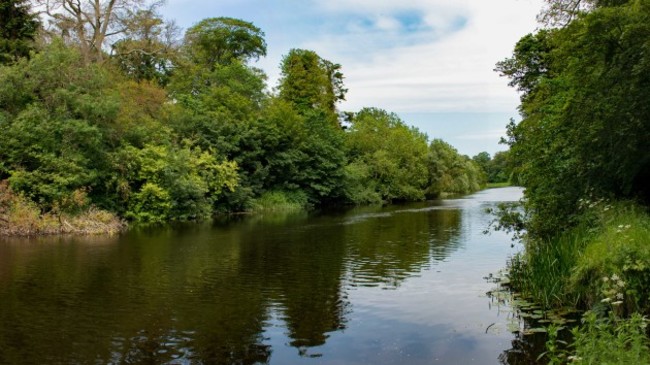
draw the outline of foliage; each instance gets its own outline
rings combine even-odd
[[[382,201],[423,200],[427,181],[427,168],[426,164],[427,148],[427,137],[416,129],[407,126],[396,114],[392,114],[380,109],[366,108],[354,115],[347,133],[347,142],[349,150],[350,164],[346,169],[347,176],[346,180],[353,185],[347,187],[346,192],[349,200],[356,203],[365,202],[375,203],[378,197]]]
[[[33,14],[26,0],[0,0],[0,19],[3,19],[0,23],[0,65],[12,63],[23,57],[28,57],[30,52],[34,47],[34,43],[40,24],[37,15]]]
[[[505,61],[498,67],[503,74],[512,77],[512,83],[524,92],[520,109],[523,117],[521,124],[509,126],[511,154],[516,164],[521,166],[520,180],[526,187],[527,208],[534,213],[528,227],[531,233],[548,237],[578,222],[574,207],[590,192],[622,199],[635,198],[648,199],[650,156],[647,147],[647,138],[650,133],[650,109],[645,101],[650,97],[649,78],[650,61],[646,51],[650,45],[650,1],[638,0],[621,5],[614,2],[606,6],[596,6],[589,12],[578,17],[563,28],[546,31],[522,38],[517,47],[513,58]]]
[[[485,183],[485,176],[481,168],[477,163],[465,156],[460,155],[457,150],[447,143],[439,139],[434,139],[429,146],[428,158],[428,178],[429,180],[427,192],[428,196],[436,197],[446,194],[464,194],[479,190]]]
[[[59,43],[55,43],[31,59],[0,70],[0,104],[6,115],[0,126],[0,158],[3,162],[5,171],[13,188],[25,194],[46,208],[52,208],[55,203],[79,188],[94,186],[98,181],[98,170],[101,166],[104,147],[102,130],[117,114],[119,103],[110,90],[105,71],[93,65],[85,66],[77,52],[64,47]]]
[[[142,149],[126,146],[116,152],[112,159],[116,170],[120,172],[114,183],[119,189],[127,207],[125,216],[136,221],[151,223],[158,223],[173,219],[182,220],[208,218],[212,213],[214,204],[224,189],[234,190],[237,183],[236,163],[227,161],[219,162],[213,153],[189,146],[178,147],[158,145],[146,145]]]
[[[511,162],[509,151],[499,151],[492,157],[486,152],[482,152],[471,158],[481,169],[485,176],[486,180],[489,184],[506,183],[510,183],[511,179],[516,180],[514,169]]]
[[[264,193],[252,203],[251,211],[256,212],[274,212],[281,211],[286,212],[303,210],[309,206],[308,197],[304,192],[298,190],[293,192],[279,191],[268,191]]]
[[[173,23],[165,23],[161,17],[152,9],[139,10],[130,15],[124,22],[126,30],[123,38],[111,45],[113,53],[112,58],[125,75],[137,81],[147,80],[156,82],[161,85],[166,85],[170,76],[175,62],[179,55],[174,43],[176,29]]]
[[[187,30],[185,37],[185,43],[186,51],[193,63],[200,65],[211,70],[220,65],[227,65],[234,61],[245,62],[251,59],[258,59],[266,54],[266,45],[263,32],[251,23],[238,19],[223,17],[217,18],[207,18]]]
[[[267,107],[264,120],[265,128],[272,128],[273,134],[269,136],[264,146],[266,157],[266,166],[268,173],[265,184],[266,190],[279,190],[292,191],[298,189],[305,191],[311,203],[324,202],[335,199],[340,190],[343,177],[343,167],[346,162],[343,130],[328,122],[328,118],[325,113],[314,111],[305,116],[301,115],[288,104],[280,100],[276,100]]]
[[[628,319],[621,319],[612,314],[605,318],[600,318],[593,312],[589,312],[583,318],[583,325],[575,328],[572,332],[575,339],[574,346],[574,354],[568,357],[572,364],[609,364],[616,365],[633,364],[646,365],[650,364],[650,342],[646,335],[648,320],[639,314],[634,314]]]
[[[219,212],[304,208],[341,203],[361,204],[424,199],[432,180],[429,167],[434,163],[455,165],[445,192],[467,192],[477,189],[482,173],[472,161],[453,150],[451,162],[436,159],[427,148],[427,137],[386,111],[367,108],[351,115],[350,128],[346,131],[340,123],[336,106],[346,95],[341,65],[325,60],[311,50],[292,49],[281,63],[282,73],[276,96],[267,92],[266,75],[248,63],[266,54],[265,34],[250,22],[231,18],[208,18],[188,29],[181,45],[175,43],[176,28],[157,14],[158,1],[147,6],[142,0],[39,0],[33,3],[52,27],[41,37],[42,49],[30,58],[12,55],[10,64],[0,67],[0,180],[6,180],[15,209],[28,225],[52,221],[52,227],[37,232],[102,230],[101,221],[112,222],[115,215],[140,223],[160,223],[173,220],[200,220]],[[1,2],[0,11],[6,11],[8,3],[25,17],[1,24],[26,42],[34,40],[37,23],[22,2]],[[112,41],[110,57],[105,46]]]
[[[313,51],[301,49],[292,49],[283,59],[281,65],[281,76],[278,87],[280,99],[289,103],[302,113],[312,110],[317,110],[329,113],[333,123],[337,123],[336,105],[339,101],[345,100],[345,95],[347,91],[344,87],[341,66],[324,59]]]

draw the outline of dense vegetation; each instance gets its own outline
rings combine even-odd
[[[176,28],[158,15],[156,5],[145,7],[138,0],[94,1],[95,7],[77,6],[74,0],[41,1],[41,20],[23,0],[0,0],[2,24],[0,31],[0,183],[0,233],[53,232],[64,226],[73,226],[73,217],[101,212],[102,221],[119,228],[121,219],[144,223],[205,219],[219,212],[276,209],[297,209],[328,204],[360,204],[423,199],[449,193],[466,193],[482,187],[486,177],[477,164],[440,140],[429,143],[428,137],[387,111],[371,108],[342,114],[336,107],[346,93],[341,65],[326,60],[311,50],[293,49],[282,59],[280,83],[269,93],[265,74],[251,63],[266,54],[264,32],[248,21],[223,17],[207,18],[188,29],[181,41]],[[85,226],[67,231],[86,231]]]
[[[497,63],[497,71],[510,78],[512,86],[521,91],[521,123],[509,125],[510,156],[519,170],[519,180],[526,188],[523,221],[513,221],[514,214],[505,215],[509,222],[526,229],[526,253],[513,259],[511,274],[515,288],[547,307],[575,306],[590,310],[585,316],[585,325],[575,330],[575,363],[648,364],[648,341],[645,330],[647,323],[640,317],[650,315],[650,250],[650,218],[648,211],[650,180],[650,35],[650,0],[595,1],[550,0],[541,17],[550,26],[522,38],[515,47],[513,57]],[[567,358],[549,358],[553,362],[565,362]]]

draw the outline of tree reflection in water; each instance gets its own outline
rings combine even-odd
[[[462,209],[423,203],[414,205],[355,209],[350,211],[311,215],[295,214],[234,218],[229,221],[133,231],[120,237],[51,239],[46,242],[0,242],[0,301],[3,305],[0,320],[0,363],[151,363],[262,364],[271,362],[273,350],[264,335],[273,319],[279,321],[298,356],[320,357],[319,347],[326,344],[332,333],[346,329],[353,309],[349,296],[350,289],[360,287],[399,288],[407,279],[420,274],[448,257],[462,246]],[[520,364],[518,352],[528,353],[528,338],[516,337],[512,348],[500,356],[502,364]]]

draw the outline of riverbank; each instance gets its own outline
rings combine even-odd
[[[609,202],[601,199],[596,201],[581,201],[582,214],[578,225],[572,229],[548,240],[525,239],[525,252],[517,255],[510,261],[510,284],[515,291],[548,310],[570,307],[584,311],[583,324],[571,330],[575,341],[571,351],[548,352],[550,363],[563,363],[571,358],[575,360],[571,363],[650,364],[650,341],[646,334],[647,320],[644,316],[650,315],[650,216],[645,208],[631,202]],[[550,343],[549,350],[563,348]],[[561,355],[556,362],[552,357]]]
[[[57,214],[53,212],[42,213],[35,203],[21,195],[15,193],[5,185],[4,187],[0,186],[0,236],[37,236],[70,234],[85,235],[116,234],[128,228],[126,222],[108,211],[98,209],[92,206],[77,210],[76,214],[66,213]]]

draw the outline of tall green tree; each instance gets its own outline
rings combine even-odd
[[[5,64],[14,62],[21,57],[27,57],[34,46],[34,42],[40,25],[37,15],[31,12],[30,6],[27,0],[0,0],[0,64]]]
[[[212,70],[219,65],[226,65],[236,61],[244,63],[252,59],[258,59],[266,54],[266,44],[263,31],[251,23],[239,19],[224,17],[208,18],[201,21],[187,30],[184,41],[187,54],[193,62]]]
[[[522,75],[512,79],[516,86],[522,88],[525,94],[520,108],[523,119],[518,125],[510,124],[509,131],[512,157],[521,168],[520,180],[527,187],[526,196],[529,210],[534,213],[529,228],[531,232],[544,236],[552,235],[575,222],[578,200],[593,195],[628,198],[637,197],[647,199],[650,182],[650,155],[648,145],[650,138],[650,107],[647,102],[650,97],[650,59],[647,51],[650,47],[650,0],[600,3],[562,28],[547,32],[544,38],[546,72],[540,77],[534,68],[515,67],[516,72],[505,75]],[[527,65],[526,55],[515,52],[513,64]],[[519,42],[526,42],[540,37],[528,35]],[[534,80],[534,88],[527,87],[528,80]]]
[[[432,197],[438,197],[445,194],[465,194],[479,190],[485,181],[485,176],[480,166],[468,157],[459,154],[457,150],[449,144],[440,139],[434,139],[430,144],[427,158],[428,180],[427,196]]]
[[[301,49],[292,49],[283,59],[281,65],[281,77],[279,81],[279,97],[293,106],[303,114],[313,110],[317,110],[327,113],[335,124],[337,120],[336,104],[344,99],[347,91],[344,86],[341,65],[333,63],[322,58],[313,51]]]
[[[427,150],[427,136],[414,128],[408,126],[395,114],[374,108],[364,108],[353,116],[352,121],[347,133],[350,163],[346,168],[346,194],[349,200],[355,203],[390,201],[421,200],[425,198],[425,191],[427,184],[427,168],[426,164]]]

